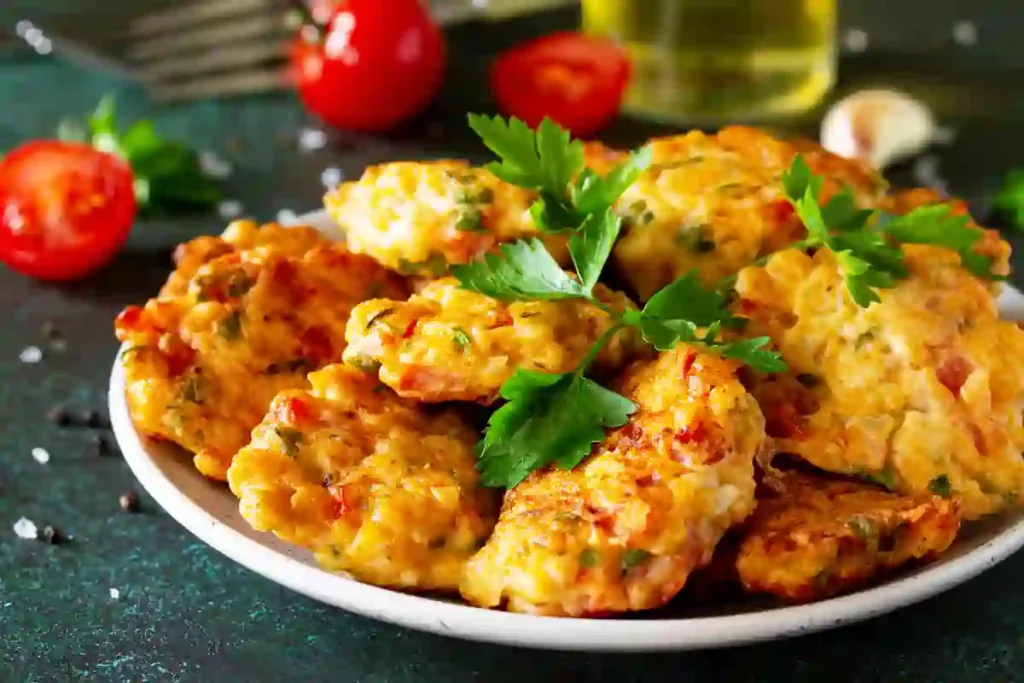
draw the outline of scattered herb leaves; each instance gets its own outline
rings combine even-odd
[[[185,211],[210,209],[222,199],[222,192],[217,181],[204,173],[197,153],[180,143],[162,138],[156,131],[153,122],[148,120],[136,120],[122,133],[118,132],[115,99],[109,95],[102,99],[95,110],[84,122],[77,119],[64,119],[57,130],[58,139],[88,143],[100,150],[120,156],[128,162],[134,174],[136,201],[142,212],[152,215],[171,215]]]

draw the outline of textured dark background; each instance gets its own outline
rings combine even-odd
[[[129,250],[109,269],[82,283],[64,287],[43,286],[0,269],[0,681],[306,681],[610,680],[907,681],[1024,680],[1024,594],[1017,580],[1024,569],[1024,555],[1013,558],[962,587],[899,613],[830,633],[732,651],[648,656],[557,654],[465,643],[375,623],[297,596],[237,566],[195,540],[144,496],[141,515],[123,514],[116,498],[135,482],[120,458],[94,455],[87,430],[57,430],[44,415],[58,400],[74,407],[101,406],[115,349],[110,323],[121,305],[151,296],[167,274],[169,247],[194,234],[220,230],[220,218],[138,224]],[[301,128],[311,124],[286,94],[151,109],[139,90],[110,78],[36,56],[14,56],[0,61],[0,152],[27,138],[49,134],[63,115],[90,109],[104,91],[117,91],[125,118],[153,116],[160,130],[231,159],[238,169],[228,193],[259,219],[270,219],[283,208],[300,212],[319,205],[321,169],[333,164],[352,177],[367,163],[388,158],[479,152],[461,124],[465,108],[486,106],[480,77],[489,53],[523,35],[572,23],[572,12],[498,26],[464,27],[452,31],[453,71],[445,97],[425,121],[390,139],[334,139],[326,149],[304,154],[295,143]],[[885,3],[873,0],[844,5],[844,25],[864,28],[872,40],[866,54],[844,57],[839,92],[863,85],[899,84],[921,94],[958,133],[953,145],[932,152],[955,193],[970,196],[978,212],[1006,169],[1024,162],[1022,81],[1024,62],[1017,44],[1024,21],[1020,7],[994,1]],[[17,540],[10,528],[21,515],[75,536],[73,542],[60,546]],[[656,129],[624,120],[607,133],[612,142],[634,142]],[[979,43],[971,48],[951,44],[952,24],[969,19],[978,25]],[[39,331],[51,320],[69,340],[65,353],[50,352]],[[11,24],[21,10],[38,11],[39,2],[19,0],[0,7],[0,25]],[[40,365],[19,364],[18,353],[30,344],[48,351]],[[46,467],[29,457],[34,446],[46,447],[53,457]],[[894,174],[906,182],[913,173],[910,164]]]

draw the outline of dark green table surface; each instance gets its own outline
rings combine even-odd
[[[664,655],[601,655],[546,653],[461,642],[376,623],[300,597],[236,565],[200,543],[143,495],[142,514],[122,513],[117,497],[136,483],[120,457],[99,457],[91,451],[88,431],[56,429],[44,415],[56,401],[78,407],[101,406],[116,347],[110,324],[121,305],[151,296],[167,274],[169,247],[193,234],[220,230],[219,219],[138,224],[129,249],[111,267],[87,281],[66,287],[44,286],[0,269],[0,681],[89,680],[114,681],[448,681],[689,680],[786,681],[1024,681],[1024,555],[1017,556],[951,592],[889,616],[829,633],[736,650]],[[482,53],[512,39],[514,30],[458,30],[452,38],[460,59],[448,93],[428,120],[389,140],[335,139],[327,149],[305,154],[296,148],[297,131],[309,122],[288,95],[150,109],[140,91],[106,77],[40,58],[17,57],[0,63],[0,151],[28,138],[47,134],[65,113],[86,110],[107,90],[118,91],[126,116],[153,115],[161,130],[227,156],[239,168],[228,189],[256,218],[272,218],[278,211],[315,209],[321,192],[319,171],[333,163],[352,176],[371,160],[475,151],[461,127],[462,111],[478,102],[480,89],[471,87],[485,61]],[[958,130],[957,142],[937,154],[956,192],[978,200],[988,194],[1006,168],[1024,160],[1018,74],[1001,55],[1017,54],[1009,44],[976,64],[979,55],[938,54],[900,58],[876,52],[844,63],[843,88],[870,82],[898,82],[921,91]],[[19,363],[18,353],[28,345],[46,346],[39,330],[47,320],[56,324],[70,342],[65,353],[50,353],[36,366]],[[17,539],[10,528],[21,515],[74,536],[73,542],[56,546]],[[624,121],[608,132],[612,140],[635,141],[651,129]],[[53,456],[47,467],[37,464],[29,454],[38,445]],[[537,27],[526,21],[515,30],[530,31]]]

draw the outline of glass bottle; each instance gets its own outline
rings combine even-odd
[[[594,35],[614,38],[625,46],[633,62],[633,78],[625,106],[630,113],[643,117],[674,122],[718,124],[738,120],[758,120],[804,112],[814,106],[834,84],[836,65],[836,0],[582,0],[584,31]]]

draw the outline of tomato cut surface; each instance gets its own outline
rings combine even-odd
[[[499,107],[504,114],[517,117],[532,127],[537,127],[545,117],[549,117],[578,137],[585,137],[597,131],[617,116],[630,75],[630,64],[624,51],[613,42],[564,31],[511,48],[497,58],[490,72],[491,89]]]
[[[80,277],[108,263],[123,246],[130,231],[136,209],[132,171],[123,159],[82,144],[53,141],[35,141],[20,146],[0,160],[0,261],[22,274],[46,280],[66,280]]]

